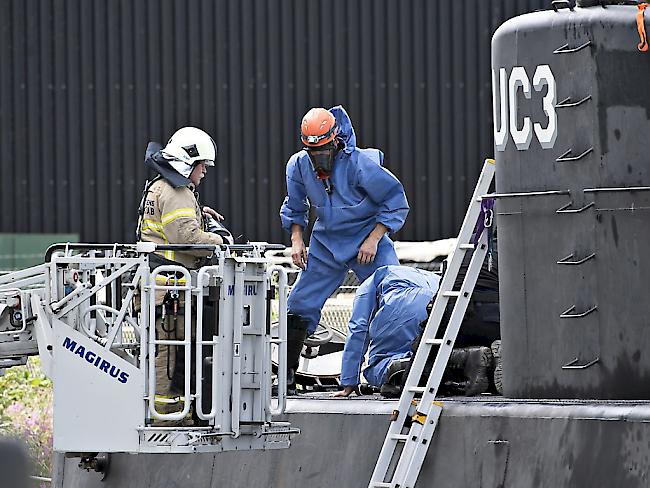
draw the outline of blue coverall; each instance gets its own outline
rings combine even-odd
[[[427,318],[426,306],[438,290],[440,277],[433,273],[406,266],[386,266],[379,269],[360,286],[356,294],[342,361],[341,384],[345,386],[355,386],[359,384],[361,368],[366,352],[369,347],[369,362],[363,373],[369,384],[379,386],[386,382],[387,369],[393,360],[411,357],[411,343],[420,331],[419,324]]]
[[[316,330],[324,303],[342,283],[348,270],[352,269],[359,280],[363,281],[379,267],[391,264],[399,264],[392,242],[386,234],[379,241],[374,262],[367,264],[359,264],[356,259],[360,247],[377,223],[384,224],[392,232],[398,231],[402,226],[408,213],[409,207],[402,184],[391,172],[382,167],[383,153],[376,149],[361,149],[356,147],[356,137],[349,117],[342,106],[329,109],[335,117],[339,128],[339,138],[346,146],[337,153],[329,179],[333,190],[329,194],[315,172],[307,152],[302,150],[290,157],[286,169],[287,194],[280,211],[283,228],[290,233],[293,223],[306,229],[310,205],[314,208],[317,218],[312,231],[308,252],[306,269],[302,271],[288,299],[288,312],[298,316],[306,323],[308,335]]]

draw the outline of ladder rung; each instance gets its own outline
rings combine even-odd
[[[461,291],[446,291],[442,293],[443,296],[448,297],[460,297],[461,295]]]
[[[460,244],[459,247],[459,249],[468,250],[472,250],[475,248],[474,244]]]
[[[410,387],[409,386],[408,391],[415,393],[423,393],[426,391],[426,387]]]
[[[442,345],[444,341],[443,339],[426,339],[425,342],[426,344],[435,345]]]
[[[407,441],[409,437],[407,434],[393,434],[390,438],[396,441]]]

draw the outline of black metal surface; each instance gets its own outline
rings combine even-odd
[[[188,124],[200,126],[213,135],[220,149],[216,168],[210,171],[201,191],[203,200],[224,214],[233,233],[252,240],[283,241],[278,212],[284,193],[284,161],[299,148],[297,135],[300,117],[310,106],[342,104],[350,111],[361,146],[377,146],[386,152],[386,165],[404,181],[412,210],[399,240],[431,240],[456,235],[484,158],[492,154],[489,58],[489,40],[496,27],[511,16],[551,5],[547,0],[493,0],[474,2],[452,0],[399,2],[388,0],[306,2],[295,0],[102,1],[98,0],[0,0],[0,165],[0,232],[77,232],[85,242],[121,242],[133,240],[137,205],[145,177],[142,159],[148,140],[164,142],[177,127]]]
[[[650,232],[647,224],[650,196],[643,188],[650,182],[650,164],[647,157],[647,135],[650,131],[650,102],[640,88],[650,76],[650,58],[637,50],[636,6],[597,6],[536,13],[511,20],[499,29],[493,39],[493,69],[505,68],[509,76],[514,66],[523,66],[532,85],[537,66],[549,65],[557,85],[557,139],[551,148],[543,149],[534,132],[528,149],[516,149],[510,129],[505,150],[497,151],[497,192],[518,196],[497,199],[501,253],[501,314],[504,392],[508,396],[530,398],[648,399],[650,392],[645,387],[650,379],[650,360],[644,352],[650,348],[650,334],[647,327],[650,305],[642,296],[650,266],[646,253]],[[548,88],[533,92],[530,100],[525,98],[520,87],[515,95],[519,103],[517,128],[522,128],[524,115],[544,128],[548,120],[540,103]]]

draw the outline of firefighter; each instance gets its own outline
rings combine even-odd
[[[384,157],[380,150],[358,148],[355,133],[348,115],[342,106],[330,109],[314,108],[308,111],[301,123],[301,141],[304,148],[289,158],[286,167],[287,194],[280,211],[283,228],[291,234],[293,263],[302,270],[288,300],[288,391],[295,394],[295,376],[304,339],[316,330],[325,301],[341,284],[350,268],[362,282],[381,266],[399,264],[392,240],[387,236],[401,228],[410,209],[402,184],[393,174],[382,166]],[[302,235],[308,223],[310,205],[315,211],[316,217],[307,252]]]
[[[146,184],[139,210],[137,237],[139,241],[152,242],[159,244],[209,244],[217,246],[223,243],[223,238],[216,233],[205,231],[206,219],[224,220],[222,216],[213,209],[200,205],[197,190],[209,167],[214,166],[217,150],[214,140],[204,131],[193,127],[183,127],[173,134],[164,148],[158,143],[150,142],[145,153],[145,166],[155,172],[156,176]],[[167,413],[182,409],[177,397],[184,391],[184,351],[183,347],[159,346],[156,355],[156,383],[157,403],[167,404],[157,406],[158,411]],[[156,333],[158,338],[174,340],[183,339],[185,333],[183,308],[185,304],[181,294],[162,290],[156,293],[157,318]],[[207,263],[207,259],[212,252],[203,250],[161,251],[150,257],[152,268],[161,264],[176,264],[194,270]],[[160,286],[176,283],[174,275],[158,277]]]
[[[174,133],[164,148],[159,144],[154,142],[149,143],[145,157],[145,165],[156,173],[156,177],[147,184],[140,208],[140,216],[138,226],[138,240],[166,244],[210,244],[219,245],[223,243],[221,236],[204,231],[204,215],[210,216],[221,222],[224,217],[209,207],[200,207],[197,188],[207,172],[208,167],[215,166],[216,146],[212,138],[202,130],[192,127],[184,127]],[[191,250],[193,251],[166,251],[160,255],[166,259],[191,269],[197,269],[210,253],[209,251]]]

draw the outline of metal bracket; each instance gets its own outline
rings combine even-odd
[[[580,213],[588,209],[593,206],[594,206],[594,202],[591,202],[582,207],[578,209],[572,209],[568,208],[573,205],[573,201],[570,201],[570,202],[559,208],[556,211],[557,214],[572,213]]]
[[[553,54],[557,54],[574,53],[579,51],[585,48],[590,45],[591,45],[591,40],[588,40],[588,41],[581,45],[575,48],[570,48],[568,47],[568,43],[553,51]]]
[[[570,156],[568,155],[572,153],[572,149],[568,150],[556,159],[556,162],[572,162],[577,161],[583,158],[589,154],[593,151],[593,147],[590,147],[581,154],[577,156]]]
[[[81,457],[78,467],[87,471],[94,471],[100,473],[100,480],[104,481],[107,477],[110,466],[110,453],[102,452],[103,453],[89,454]]]
[[[571,312],[575,311],[575,304],[568,309],[563,312],[560,316],[560,318],[580,318],[584,317],[597,310],[597,306],[595,305],[589,309],[584,312],[578,314],[572,313]]]
[[[587,96],[580,100],[576,102],[571,102],[571,97],[568,97],[559,103],[555,105],[555,108],[565,108],[576,107],[586,102],[592,98],[591,94]]]
[[[566,364],[562,366],[562,369],[586,369],[592,366],[598,362],[600,358],[598,357],[582,365],[575,364],[579,361],[579,357],[575,357],[575,358]]]
[[[579,260],[570,260],[574,258],[574,253],[571,253],[571,254],[559,260],[556,264],[561,265],[579,265],[584,263],[588,261],[596,256],[596,253],[593,253]]]
[[[566,0],[553,0],[551,3],[553,8],[555,12],[559,12],[559,10],[557,9],[563,8],[567,8],[572,11],[574,7],[571,5],[570,1]],[[566,7],[561,7],[563,5]]]
[[[592,193],[609,192],[642,191],[650,191],[650,186],[640,186],[638,187],[620,187],[598,188],[588,188],[583,190],[584,193]]]
[[[505,198],[528,197],[540,196],[557,195],[570,195],[570,190],[555,190],[551,191],[540,191],[524,192],[502,193],[494,193],[483,195],[478,201],[487,198]]]

